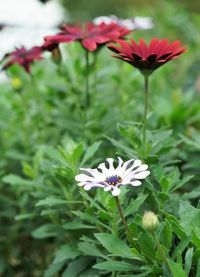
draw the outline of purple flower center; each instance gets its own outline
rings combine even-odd
[[[116,175],[112,175],[114,176],[107,177],[105,181],[110,185],[115,185],[122,182],[122,181],[121,177],[120,177]]]

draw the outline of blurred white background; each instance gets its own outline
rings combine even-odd
[[[18,47],[24,45],[25,47],[29,47],[41,44],[45,35],[53,34],[57,29],[58,24],[60,24],[65,17],[65,21],[67,17],[62,8],[57,1],[53,0],[46,2],[48,3],[43,4],[37,0],[0,0],[0,25],[2,28],[0,31],[0,58],[6,53],[11,52],[16,46]]]

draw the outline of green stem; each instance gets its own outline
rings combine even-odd
[[[94,53],[93,68],[94,82],[94,92],[96,95],[97,87],[97,57],[98,53]]]
[[[83,101],[84,101],[82,117],[82,129],[83,127],[82,134],[82,138],[85,138],[86,134],[86,129],[87,117],[87,113],[90,103],[90,97],[89,80],[89,72],[90,68],[89,59],[89,51],[86,50],[85,53],[85,93],[84,97],[85,96]]]
[[[149,78],[148,76],[144,76],[144,111],[143,126],[143,143],[145,146],[146,140],[146,133],[147,121],[148,105],[148,96],[149,82]]]
[[[90,104],[90,97],[89,82],[89,68],[90,70],[89,66],[90,68],[89,61],[89,51],[86,50],[85,54],[86,64],[86,72],[85,87],[85,109],[87,110]]]
[[[133,235],[127,224],[125,217],[124,217],[122,209],[120,203],[118,196],[115,196],[115,199],[118,211],[120,216],[125,229],[127,234],[127,238],[132,245],[135,246],[135,243],[133,239],[132,240],[133,236]]]

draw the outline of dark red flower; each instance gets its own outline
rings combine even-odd
[[[51,36],[45,36],[45,42],[43,45],[43,50],[47,50],[51,51],[55,48],[61,43],[68,43],[74,41],[79,41],[86,50],[91,51],[95,51],[99,46],[104,44],[108,42],[114,41],[123,37],[131,32],[131,31],[124,27],[120,26],[115,23],[107,24],[103,23],[96,25],[90,22],[82,26],[71,26],[66,24],[61,27],[61,32],[55,35]]]
[[[5,65],[4,64],[3,69],[7,69],[9,67],[14,64],[18,64],[23,67],[26,71],[26,72],[30,73],[30,64],[34,62],[35,60],[39,60],[42,59],[41,53],[42,55],[42,51],[41,47],[40,47],[35,46],[28,50],[24,47],[18,48],[16,48],[16,50],[10,53],[6,54],[4,59],[7,59],[7,61]]]
[[[148,46],[141,38],[138,45],[132,38],[129,43],[125,41],[121,40],[118,41],[119,46],[111,44],[107,47],[111,50],[118,54],[113,56],[125,61],[133,66],[137,68],[141,71],[143,75],[149,75],[156,69],[169,61],[174,59],[178,57],[187,50],[182,46],[180,41],[178,40],[171,43],[166,39],[161,39],[153,38]]]

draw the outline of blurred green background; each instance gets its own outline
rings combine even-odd
[[[139,0],[103,0],[99,1],[87,0],[80,0],[76,1],[72,0],[60,0],[63,5],[69,12],[70,16],[77,19],[90,19],[96,16],[115,14],[122,17],[131,16],[141,15],[146,16],[151,16],[155,11],[161,15],[165,12],[165,8],[166,1],[160,0],[162,1],[156,0],[147,0],[143,1]],[[175,4],[181,8],[193,13],[200,13],[200,1],[190,0],[192,1],[182,0],[180,1],[167,1],[168,3]]]

